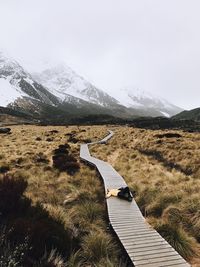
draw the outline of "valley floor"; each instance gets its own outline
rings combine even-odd
[[[4,262],[3,266],[7,266],[9,260],[13,260],[17,266],[72,266],[122,267],[129,266],[121,248],[113,235],[108,228],[103,186],[100,179],[95,171],[79,161],[79,152],[80,144],[100,139],[107,134],[107,126],[72,126],[68,127],[38,126],[11,126],[11,135],[0,135],[0,192],[2,201],[0,205],[1,221],[0,233],[1,237],[0,252]],[[132,190],[136,191],[136,200],[141,210],[149,223],[153,225],[183,257],[190,261],[194,267],[200,266],[199,256],[200,246],[200,200],[199,196],[200,182],[200,134],[180,131],[159,131],[145,130],[129,127],[111,127],[115,134],[108,144],[102,145],[95,145],[91,147],[91,154],[112,164],[123,177]]]

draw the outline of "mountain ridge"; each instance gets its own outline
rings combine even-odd
[[[179,108],[169,103],[166,105],[161,101],[151,96],[143,96],[131,95],[129,91],[127,96],[124,92],[124,97],[130,98],[133,104],[129,105],[125,105],[118,99],[117,95],[113,96],[103,91],[84,79],[83,77],[77,74],[69,67],[62,65],[51,68],[39,73],[30,74],[16,61],[7,57],[0,53],[0,106],[8,107],[16,110],[25,112],[33,115],[38,119],[46,119],[50,118],[56,120],[57,117],[67,117],[72,118],[90,115],[101,114],[124,118],[132,118],[140,116],[156,116],[169,115],[171,107]],[[167,107],[168,104],[168,109],[163,109],[163,106]],[[156,102],[160,104],[156,106]]]
[[[123,88],[114,92],[109,92],[109,94],[98,88],[87,81],[81,76],[75,73],[72,69],[62,64],[55,67],[46,69],[39,73],[34,73],[33,76],[37,81],[44,85],[48,88],[51,88],[51,92],[64,99],[66,94],[69,94],[82,99],[90,102],[96,104],[106,107],[110,107],[118,105],[123,106],[127,108],[134,113],[150,115],[155,116],[165,116],[169,117],[174,115],[182,111],[182,109],[168,102],[168,101],[158,97],[156,97],[149,93],[138,89],[130,88]]]

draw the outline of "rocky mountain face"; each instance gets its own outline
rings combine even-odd
[[[21,111],[28,114],[32,117],[35,116],[36,118],[60,120],[64,117],[70,117],[76,116],[80,113],[87,113],[87,110],[93,110],[88,107],[89,103],[81,99],[66,94],[65,99],[67,101],[64,101],[56,95],[52,94],[50,90],[38,82],[27,72],[23,68],[20,64],[15,61],[0,54],[0,106],[4,107],[8,107],[18,111]],[[106,111],[99,109],[95,110],[96,106],[93,109],[97,112],[101,113]]]
[[[0,106],[10,108],[30,115],[38,119],[45,119],[49,121],[62,121],[63,118],[74,119],[77,117],[92,115],[107,115],[122,118],[130,118],[140,116],[170,116],[182,111],[179,108],[165,101],[138,90],[124,89],[112,96],[102,90],[97,88],[89,82],[68,67],[61,65],[44,71],[40,73],[29,74],[18,62],[7,57],[0,53]]]
[[[40,73],[33,74],[33,77],[47,88],[55,95],[60,98],[64,102],[69,102],[69,96],[75,97],[91,103],[99,105],[103,107],[110,107],[114,106],[119,105],[118,101],[114,98],[109,95],[105,92],[97,88],[82,77],[76,73],[68,67],[63,65],[59,65],[59,66],[46,70]]]
[[[0,53],[0,80],[1,90],[0,92],[1,100],[0,104],[2,105],[13,103],[9,99],[15,101],[19,98],[27,97],[30,98],[35,99],[43,103],[51,105],[58,105],[58,98],[52,94],[40,84],[38,83],[15,61],[5,57]]]
[[[121,106],[123,106],[129,109],[129,113],[140,115],[159,116],[164,116],[169,117],[178,113],[182,111],[182,109],[174,105],[163,99],[156,97],[151,94],[138,89],[130,88],[124,88],[113,93],[108,94],[103,91],[98,89],[93,85],[87,81],[68,67],[62,65],[55,67],[33,75],[36,80],[50,89],[53,94],[56,95],[64,101],[68,101],[68,95],[74,96],[91,103],[99,105],[103,107],[115,108]]]

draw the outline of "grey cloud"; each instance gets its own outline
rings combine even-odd
[[[0,40],[0,49],[7,52],[20,61],[30,70],[38,70],[44,67],[48,61],[56,62],[63,61],[85,77],[104,90],[111,91],[127,85],[140,88],[164,97],[174,103],[185,108],[194,108],[200,106],[200,80],[199,76],[200,64],[200,36],[199,32],[200,18],[199,14],[200,4],[199,0],[100,0],[0,0],[0,23],[1,27]]]

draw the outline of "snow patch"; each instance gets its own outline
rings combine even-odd
[[[160,111],[165,117],[169,118],[170,116],[171,115],[166,112]]]
[[[11,85],[8,80],[1,78],[0,79],[0,106],[6,107],[9,104],[15,101],[17,98],[22,97],[26,94],[24,94],[16,88]]]

